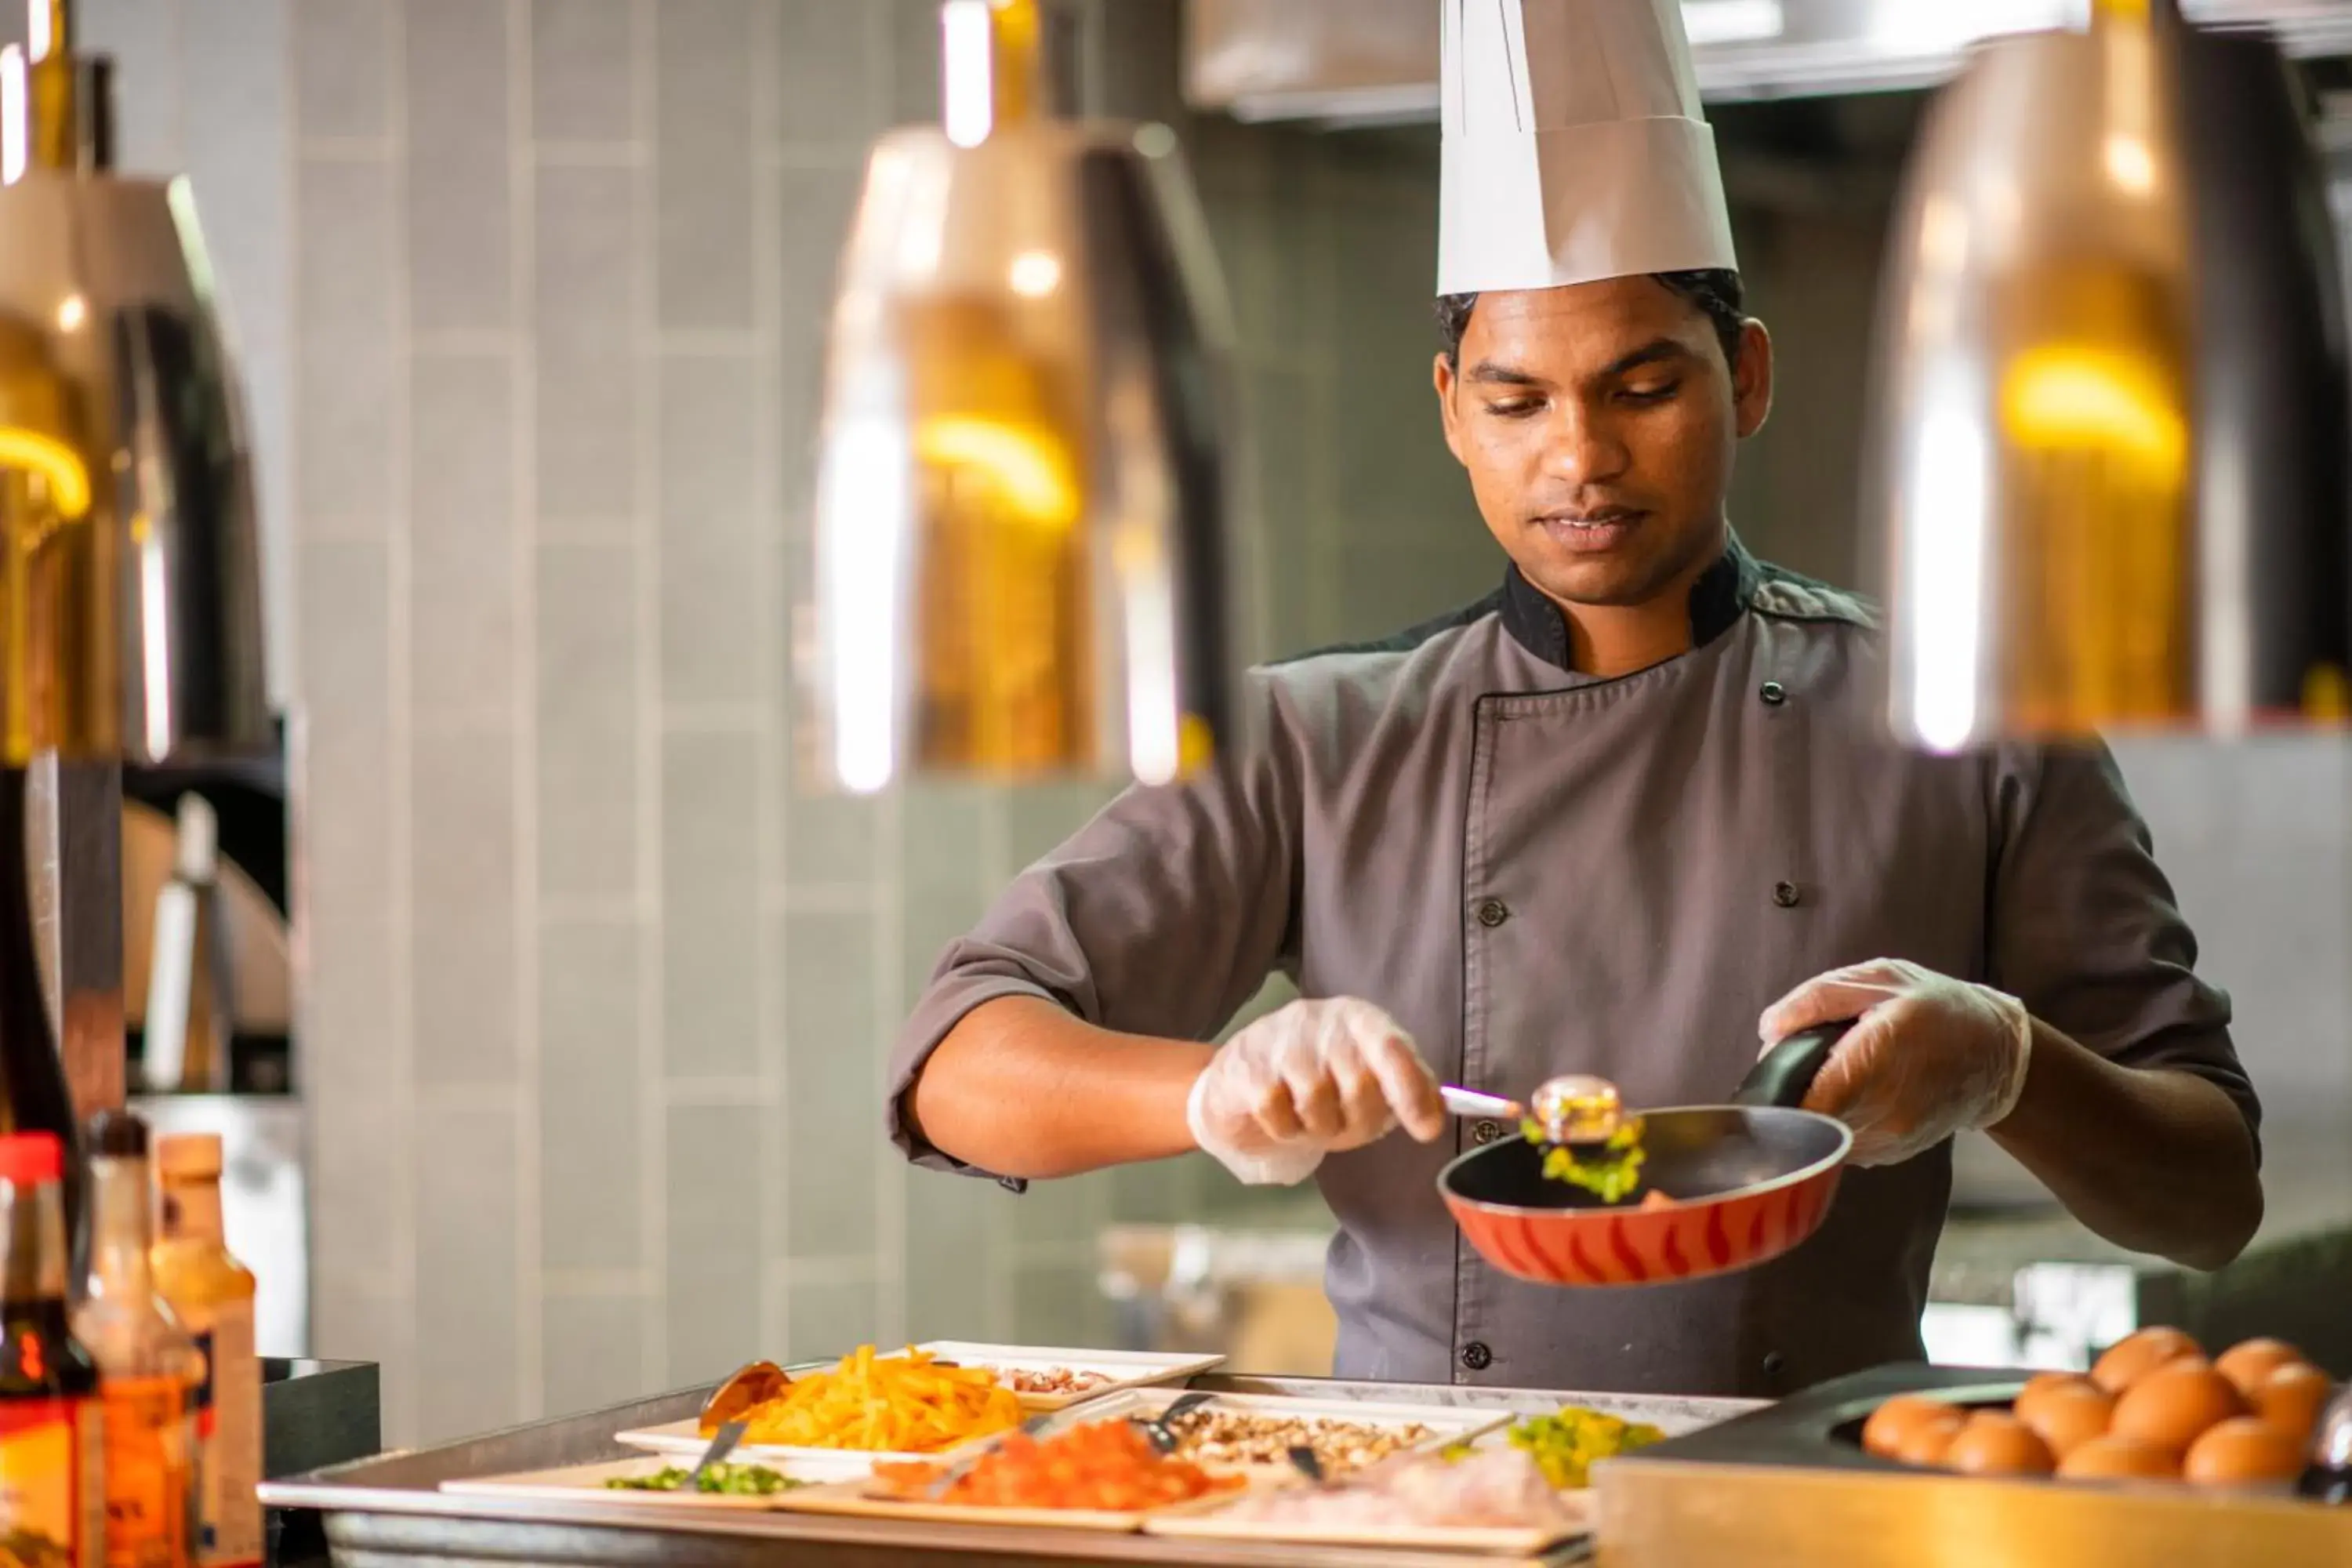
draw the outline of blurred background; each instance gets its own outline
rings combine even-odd
[[[238,955],[235,1100],[251,1110],[230,1237],[274,1291],[261,1349],[382,1361],[389,1444],[479,1430],[720,1374],[740,1362],[938,1335],[1051,1343],[1216,1342],[1246,1365],[1320,1368],[1320,1210],[1311,1194],[1247,1194],[1200,1160],[1006,1193],[905,1168],[881,1138],[881,1068],[894,1029],[940,949],[1016,870],[1086,818],[1101,790],[916,787],[866,802],[804,795],[787,769],[793,609],[806,545],[821,328],[866,148],[881,128],[936,114],[939,22],[933,0],[82,0],[84,45],[118,59],[122,166],[192,175],[244,366],[271,548],[273,683],[290,713],[286,766],[131,777],[131,973],[171,850],[166,812],[191,789],[217,806]],[[1410,106],[1250,121],[1187,101],[1185,7],[1174,0],[1079,4],[1087,108],[1174,123],[1194,164],[1241,326],[1255,518],[1247,652],[1263,657],[1391,630],[1488,592],[1502,565],[1440,440],[1429,391],[1437,135]],[[1780,343],[1779,409],[1742,458],[1733,517],[1752,549],[1802,572],[1853,583],[1864,360],[1885,226],[1921,99],[1879,81],[1806,82],[1794,58],[1715,103],[1751,301]],[[2340,739],[2132,744],[2122,757],[2273,1116],[2341,1142],[2352,1100],[2352,769]],[[1984,1259],[1955,1241],[1937,1279],[1955,1336],[2020,1321],[2019,1264],[2095,1257],[1992,1162],[1973,1162],[1962,1203],[2011,1227]],[[2334,146],[2345,6],[2305,5],[2315,109]]]

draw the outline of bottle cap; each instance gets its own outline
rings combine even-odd
[[[148,1129],[143,1121],[133,1113],[117,1109],[99,1111],[90,1120],[89,1126],[89,1151],[94,1157],[126,1159],[143,1159],[149,1152]]]
[[[165,1134],[157,1141],[155,1154],[158,1173],[163,1181],[217,1180],[223,1170],[223,1143],[217,1132]]]
[[[0,1135],[0,1182],[18,1186],[58,1182],[62,1179],[63,1163],[62,1144],[55,1133],[36,1131]]]

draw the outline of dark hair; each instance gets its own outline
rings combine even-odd
[[[1738,272],[1728,269],[1705,269],[1652,274],[1658,283],[1698,307],[1710,319],[1728,364],[1737,369],[1745,321],[1743,281]],[[1436,315],[1448,361],[1457,365],[1461,343],[1478,295],[1474,292],[1439,296],[1436,302]]]

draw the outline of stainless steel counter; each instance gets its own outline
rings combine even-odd
[[[612,1441],[614,1431],[691,1416],[709,1391],[700,1388],[438,1447],[362,1460],[262,1485],[261,1497],[268,1507],[320,1515],[336,1568],[418,1568],[458,1563],[560,1563],[635,1568],[656,1563],[712,1568],[763,1568],[781,1561],[872,1568],[887,1563],[995,1564],[1023,1561],[1066,1563],[1207,1563],[1245,1568],[1339,1568],[1365,1562],[1364,1550],[1218,1543],[1048,1529],[944,1525],[776,1512],[695,1514],[598,1500],[581,1503],[444,1495],[440,1481],[611,1459],[628,1453]],[[1754,1402],[1643,1398],[1422,1385],[1213,1376],[1192,1379],[1192,1387],[1533,1412],[1553,1409],[1565,1399],[1685,1432],[1758,1409]],[[1458,1568],[1465,1563],[1572,1563],[1585,1554],[1580,1544],[1535,1560],[1383,1550],[1377,1561],[1400,1568]]]

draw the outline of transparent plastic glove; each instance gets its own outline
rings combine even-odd
[[[1384,1010],[1358,999],[1298,1000],[1244,1027],[1223,1047],[1194,1082],[1188,1103],[1188,1123],[1198,1143],[1242,1181],[1254,1185],[1294,1184],[1310,1176],[1327,1153],[1360,1147],[1383,1136],[1402,1121],[1420,1142],[1434,1141],[1444,1124],[1435,1080],[1407,1033]]]
[[[1865,1166],[1902,1163],[1963,1129],[1983,1129],[2004,1120],[2015,1107],[2025,1082],[2032,1040],[2031,1016],[2019,1000],[1990,987],[1957,981],[1904,961],[1883,959],[1831,972],[1800,986],[1764,1013],[1759,1024],[1765,1051],[1795,1032],[1855,1016],[1861,1020],[1838,1044],[1806,1098],[1805,1108],[1838,1117],[1855,1131],[1852,1163]]]

